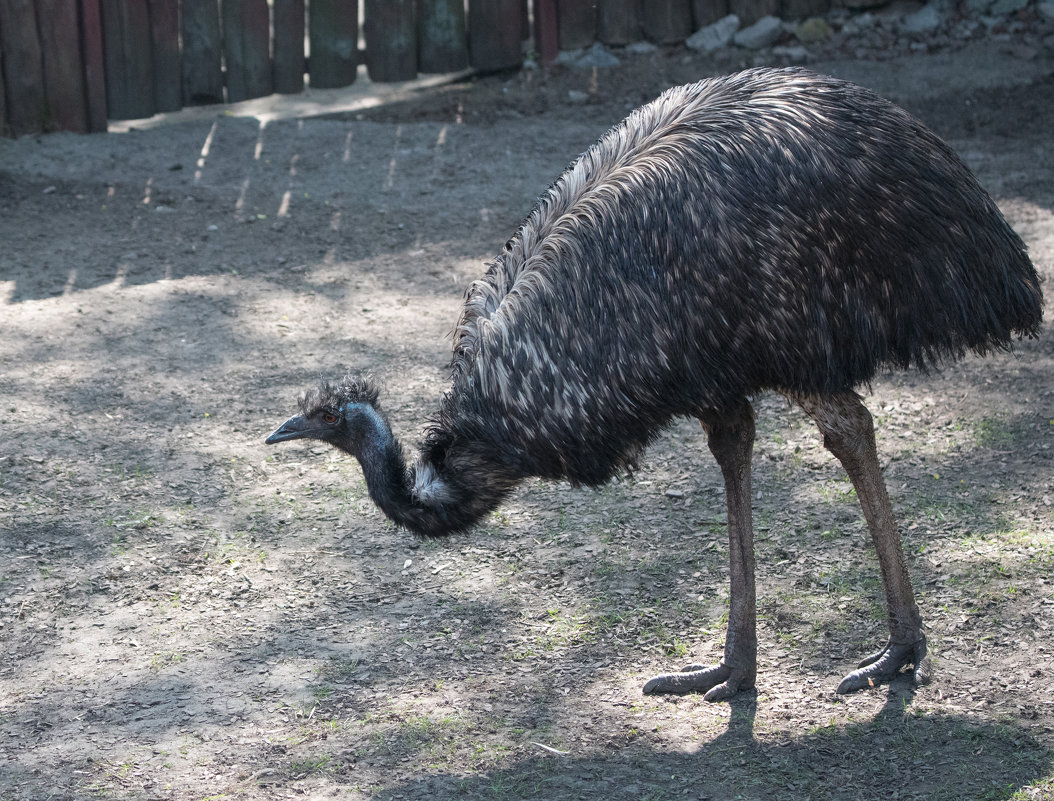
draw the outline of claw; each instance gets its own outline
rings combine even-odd
[[[642,692],[646,694],[687,694],[693,692],[706,692],[728,679],[732,671],[726,666],[721,664],[713,667],[704,667],[693,665],[688,666],[680,672],[660,675],[649,680],[644,686]]]
[[[843,694],[889,682],[900,674],[901,669],[909,665],[913,666],[912,676],[917,687],[929,683],[932,673],[931,662],[926,652],[926,641],[924,635],[910,645],[889,643],[877,653],[862,660],[858,669],[846,676],[838,686],[837,693]]]
[[[643,694],[684,694],[703,691],[705,701],[718,701],[728,699],[741,690],[749,689],[754,686],[753,680],[748,680],[743,671],[735,671],[723,663],[715,666],[688,665],[679,672],[659,675],[648,681],[643,688]]]

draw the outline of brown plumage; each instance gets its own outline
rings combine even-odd
[[[465,530],[527,475],[596,486],[631,464],[650,440],[674,415],[699,417],[727,482],[732,563],[729,633],[722,665],[659,677],[644,688],[656,692],[703,690],[716,699],[753,684],[756,656],[749,480],[753,419],[748,397],[769,389],[794,397],[813,418],[855,484],[880,558],[890,610],[891,641],[868,665],[845,679],[842,691],[889,679],[903,666],[924,664],[925,641],[875,452],[870,417],[853,390],[887,367],[928,369],[966,354],[1009,348],[1014,336],[1033,336],[1041,323],[1039,280],[1020,239],[954,152],[906,112],[859,86],[796,69],[759,69],[670,90],[611,129],[551,186],[481,279],[471,285],[455,335],[451,382],[414,465],[409,468],[368,383],[354,378],[316,390],[268,442],[308,436],[328,441],[360,459],[372,497],[392,520],[426,536]]]

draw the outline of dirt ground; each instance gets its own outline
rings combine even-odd
[[[204,110],[110,135],[29,137],[0,143],[0,799],[57,799],[862,799],[1054,799],[1054,331],[995,358],[971,359],[935,375],[883,375],[867,396],[935,659],[935,681],[917,691],[903,682],[842,698],[833,693],[839,678],[885,638],[881,582],[853,492],[804,416],[777,397],[760,398],[755,470],[761,656],[758,690],[721,704],[640,695],[649,675],[720,655],[727,602],[727,549],[721,481],[697,423],[678,421],[658,440],[638,474],[594,492],[530,481],[480,528],[450,541],[421,543],[386,523],[369,501],[357,463],[321,446],[262,444],[317,376],[368,367],[382,379],[394,428],[412,445],[443,389],[450,332],[463,293],[563,166],[629,110],[668,86],[742,66],[743,55],[707,57],[679,49],[629,56],[613,70],[526,71],[426,89],[373,107],[341,112],[338,94],[317,96],[332,116],[261,120]],[[1054,261],[1054,51],[1004,36],[881,60],[815,60],[810,66],[872,86],[920,116],[962,154],[1027,243],[1049,290]]]

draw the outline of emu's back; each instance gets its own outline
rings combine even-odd
[[[1008,348],[1015,335],[1034,336],[1042,319],[1039,280],[1022,243],[977,181],[949,147],[906,112],[863,88],[798,69],[759,69],[670,90],[611,129],[552,185],[468,296],[454,343],[454,382],[429,438],[435,451],[462,436],[497,444],[507,466],[521,472],[598,484],[626,465],[671,416],[724,406],[767,388],[807,397],[846,390],[870,380],[882,366],[928,368],[966,353]]]

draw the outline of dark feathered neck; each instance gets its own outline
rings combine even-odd
[[[390,520],[422,536],[436,537],[468,529],[485,514],[497,506],[519,478],[495,463],[490,454],[476,443],[457,444],[451,437],[440,437],[441,443],[437,442],[435,431],[430,436],[430,442],[412,466],[408,466],[401,446],[393,433],[386,417],[376,405],[364,399],[370,396],[357,395],[354,400],[347,400],[339,408],[345,419],[344,437],[332,443],[357,458],[361,465],[370,497]]]

